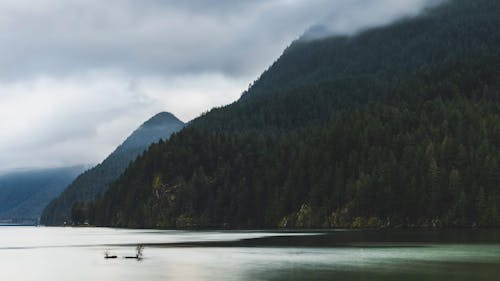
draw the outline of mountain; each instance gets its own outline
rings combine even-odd
[[[143,124],[137,129],[112,153],[101,163],[78,176],[66,189],[62,194],[51,202],[44,210],[41,219],[41,223],[47,225],[60,225],[71,219],[71,209],[75,203],[91,201],[105,192],[111,182],[115,180],[124,172],[128,165],[149,147],[153,143],[163,140],[168,139],[171,135],[184,127],[184,123],[170,113],[163,112],[154,116]]]
[[[427,11],[418,17],[403,19],[391,25],[367,30],[356,35],[327,37],[317,40],[300,39],[292,43],[277,61],[256,80],[248,91],[244,92],[242,98],[230,106],[211,111],[192,124],[212,130],[246,130],[289,131],[315,123],[328,121],[335,110],[350,108],[381,100],[398,85],[411,78],[417,73],[431,72],[436,66],[452,65],[458,62],[488,54],[497,54],[500,43],[500,31],[497,27],[500,22],[498,15],[498,3],[490,0],[471,1],[467,0],[451,0],[448,4]]]
[[[36,224],[41,214],[43,209],[50,201],[58,196],[70,182],[74,180],[84,169],[81,165],[73,167],[67,167],[61,168],[32,170],[9,173],[0,176],[0,220],[6,222]]]
[[[278,60],[233,104],[212,110],[196,119],[168,141],[153,145],[127,169],[101,198],[93,203],[74,207],[74,220],[89,219],[92,223],[105,226],[174,228],[199,227],[263,228],[276,227],[379,227],[496,226],[500,225],[500,53],[500,2],[491,0],[452,0],[417,17],[403,19],[391,25],[367,30],[352,36],[329,37],[312,40],[304,38],[292,43]]]

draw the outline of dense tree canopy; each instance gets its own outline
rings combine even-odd
[[[74,210],[96,224],[131,227],[319,227],[444,226],[499,225],[500,183],[500,31],[500,2],[489,0],[470,1],[455,0],[420,17],[401,21],[393,25],[367,31],[352,37],[336,37],[313,41],[300,40],[292,44],[278,61],[235,103],[206,113],[168,141],[155,144],[131,165],[102,198],[91,205],[79,206]]]
[[[280,226],[307,227],[341,227],[375,225],[408,225],[429,226],[438,224],[453,225],[494,225],[498,223],[497,205],[500,201],[500,142],[499,57],[482,60],[495,62],[496,72],[486,66],[484,76],[469,76],[465,73],[482,73],[474,70],[477,61],[442,73],[422,74],[420,84],[416,79],[400,85],[394,92],[396,99],[389,99],[384,103],[374,103],[357,109],[336,111],[328,122],[286,134],[269,134],[254,132],[212,132],[192,127],[176,135],[168,142],[156,144],[130,167],[124,175],[96,205],[93,221],[98,224],[133,227],[183,227],[192,226],[273,227]],[[425,89],[429,94],[424,99],[420,93]],[[430,85],[422,81],[432,79]],[[404,96],[409,102],[401,101]]]
[[[75,221],[72,212],[77,204],[76,210],[100,196],[106,191],[110,183],[114,181],[123,173],[130,163],[134,160],[149,147],[149,145],[159,140],[168,138],[172,133],[180,130],[184,125],[184,123],[168,112],[162,112],[152,117],[131,134],[122,144],[101,163],[79,175],[76,179],[67,186],[64,192],[50,202],[44,209],[40,220],[43,225],[61,225],[66,222]]]

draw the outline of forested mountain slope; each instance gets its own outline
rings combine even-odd
[[[491,0],[466,1],[454,0],[421,16],[349,37],[333,37],[320,40],[294,42],[284,53],[238,101],[226,107],[215,109],[197,119],[168,141],[153,145],[144,155],[137,159],[95,204],[75,206],[74,217],[77,221],[89,218],[94,224],[130,227],[190,227],[194,226],[235,227],[319,227],[479,225],[490,226],[499,224],[500,180],[500,92],[500,2]]]
[[[430,71],[436,65],[456,63],[469,58],[498,53],[500,44],[500,22],[498,1],[486,0],[471,1],[467,0],[451,0],[445,5],[428,11],[419,17],[400,20],[392,25],[368,30],[353,36],[329,37],[315,41],[298,40],[285,50],[282,56],[245,92],[240,100],[228,106],[214,110],[194,121],[193,125],[199,128],[223,130],[252,130],[285,131],[293,130],[312,123],[328,121],[333,110],[358,106],[382,99],[388,91],[418,72]]]
[[[0,220],[9,221],[16,223],[37,223],[43,209],[50,201],[58,196],[71,181],[72,181],[83,171],[84,167],[80,166],[70,167],[50,169],[22,171],[5,174],[0,176]]]
[[[102,194],[107,189],[109,184],[120,176],[124,172],[128,165],[149,147],[153,143],[157,142],[161,139],[168,139],[170,135],[180,130],[185,124],[170,113],[163,112],[156,115],[144,123],[136,130],[112,153],[100,164],[78,176],[59,197],[53,200],[45,209],[41,218],[41,223],[48,225],[61,225],[66,221],[70,221],[71,215],[71,207],[77,202],[86,202],[91,201]]]

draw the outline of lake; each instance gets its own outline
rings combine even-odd
[[[134,281],[181,280],[348,280],[476,280],[500,280],[500,230],[480,230],[406,231],[402,230],[380,231],[317,231],[295,232],[265,231],[184,231],[134,230],[103,228],[59,228],[3,226],[0,230],[0,279],[20,281],[37,280],[63,281],[98,280]],[[143,260],[124,259],[123,256],[134,255],[136,244],[145,244]],[[104,259],[104,250],[116,255],[118,259]]]

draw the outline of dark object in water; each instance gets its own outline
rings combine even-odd
[[[106,250],[105,253],[105,259],[115,259],[118,257],[115,255],[110,255],[108,250]]]
[[[144,246],[142,245],[138,245],[136,248],[136,255],[134,256],[125,256],[126,259],[135,259],[139,260],[143,258],[142,257],[143,253],[142,253]]]
[[[134,256],[126,256],[123,258],[128,259],[142,259],[140,257]]]

